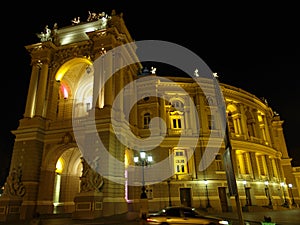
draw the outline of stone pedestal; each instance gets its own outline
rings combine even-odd
[[[139,209],[140,213],[140,217],[141,219],[145,219],[148,215],[149,210],[148,209],[148,200],[147,198],[145,199],[140,199],[140,211]]]
[[[103,216],[103,193],[95,192],[83,192],[85,193],[80,193],[76,195],[74,199],[75,205],[75,210],[73,213],[72,217],[75,219],[93,219],[98,218]]]
[[[3,222],[16,221],[20,220],[20,213],[21,209],[22,199],[18,197],[14,197],[2,196],[0,198],[0,222]]]

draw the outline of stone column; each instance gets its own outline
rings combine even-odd
[[[120,54],[116,53],[115,61],[114,66],[114,70],[116,75],[115,79],[116,87],[115,92],[115,96],[119,95],[119,105],[117,105],[117,109],[114,109],[122,112],[124,111],[123,107],[124,103],[124,94],[123,90],[124,86],[124,69],[122,68],[123,62],[122,57]]]
[[[113,87],[112,78],[112,74],[113,58],[112,53],[108,54],[104,57],[104,68],[105,70],[104,75],[105,79],[104,90],[104,106],[108,106],[111,107],[113,102]]]
[[[256,157],[255,152],[251,152],[249,153],[250,155],[250,159],[252,167],[252,171],[253,169],[252,173],[254,177],[255,180],[259,178],[259,174],[258,167],[260,165],[257,165]]]
[[[48,62],[49,64],[48,60],[43,60],[41,68],[40,76],[38,85],[37,94],[36,107],[36,111],[35,115],[37,116],[44,117],[45,107],[45,101],[48,77],[48,69],[49,67]]]
[[[160,99],[159,97],[160,105],[160,118],[162,118],[163,119],[162,123],[164,120],[166,124],[167,123],[166,113],[165,104],[165,98],[164,100],[162,95]],[[161,134],[164,135],[165,135],[167,131],[167,127],[169,126],[166,125],[166,129],[162,131],[161,129]],[[162,125],[159,126],[162,128]]]
[[[27,97],[26,106],[25,110],[24,117],[31,118],[34,116],[35,104],[36,95],[37,85],[38,81],[39,67],[38,63],[34,62],[32,66],[31,78],[30,81]]]

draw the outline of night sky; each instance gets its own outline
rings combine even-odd
[[[60,1],[54,0],[41,2],[37,5],[26,1],[20,6],[13,1],[8,1],[2,11],[7,13],[1,15],[2,27],[1,35],[2,45],[2,86],[1,90],[2,98],[2,123],[0,131],[0,151],[1,155],[0,166],[1,176],[0,185],[4,183],[4,178],[8,172],[13,145],[13,136],[10,131],[16,129],[25,109],[25,105],[31,70],[29,55],[24,46],[40,42],[35,33],[40,33],[47,24],[51,29],[54,23],[58,23],[59,27],[70,26],[72,18],[80,16],[82,22],[86,21],[89,11],[99,13],[103,11],[110,14],[113,8],[118,14],[122,12],[125,23],[134,40],[161,40],[176,43],[196,53],[213,71],[218,73],[220,82],[241,88],[257,96],[266,98],[270,107],[278,113],[284,121],[283,128],[290,156],[294,166],[300,166],[300,147],[298,127],[300,127],[300,109],[299,34],[299,15],[296,4],[282,2],[265,5],[251,1],[242,4],[212,2],[203,4],[199,1],[182,1],[180,5],[175,1],[116,1],[112,0],[108,1]],[[158,66],[157,75],[173,75]]]

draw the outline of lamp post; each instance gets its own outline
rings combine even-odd
[[[167,180],[168,188],[168,192],[169,202],[169,206],[172,206],[171,199],[171,194],[170,185],[171,179],[169,179]]]
[[[284,198],[284,202],[282,206],[287,207],[289,207],[289,204],[286,197],[285,188],[285,183],[283,182],[281,182],[280,185],[282,188]]]
[[[288,188],[289,187],[292,199],[292,205],[295,206],[296,204],[293,193],[292,189],[293,185],[292,184],[288,184]]]
[[[269,201],[268,205],[270,206],[268,207],[272,207],[272,203],[269,187],[269,182],[267,181],[265,181],[265,191]]]
[[[208,189],[208,181],[206,180],[204,180],[206,190],[206,194],[207,202],[206,208],[211,208],[209,196]]]
[[[141,165],[142,167],[142,190],[140,198],[143,199],[147,199],[146,189],[145,184],[144,170],[145,166],[147,166],[153,161],[152,156],[149,155],[147,156],[146,152],[141,151],[139,156],[134,157],[134,161],[136,165]]]

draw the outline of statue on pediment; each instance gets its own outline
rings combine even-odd
[[[52,37],[51,33],[52,35],[51,29],[47,26],[49,25],[46,25],[43,31],[37,34],[36,34],[39,39],[40,37],[40,41],[43,42],[48,41],[52,41]]]
[[[97,13],[88,11],[89,15],[87,19],[87,22],[96,21],[103,18],[107,18],[107,14],[105,12]]]
[[[72,21],[71,19],[72,25],[76,25],[80,23],[80,17],[75,17],[75,19],[74,17]]]
[[[46,25],[43,31],[39,33],[36,34],[39,39],[40,37],[40,41],[43,42],[49,41],[53,41],[53,43],[58,44],[59,40],[58,42],[58,34],[57,36],[58,31],[58,27],[57,23],[54,23],[53,27],[51,30],[48,25]]]

